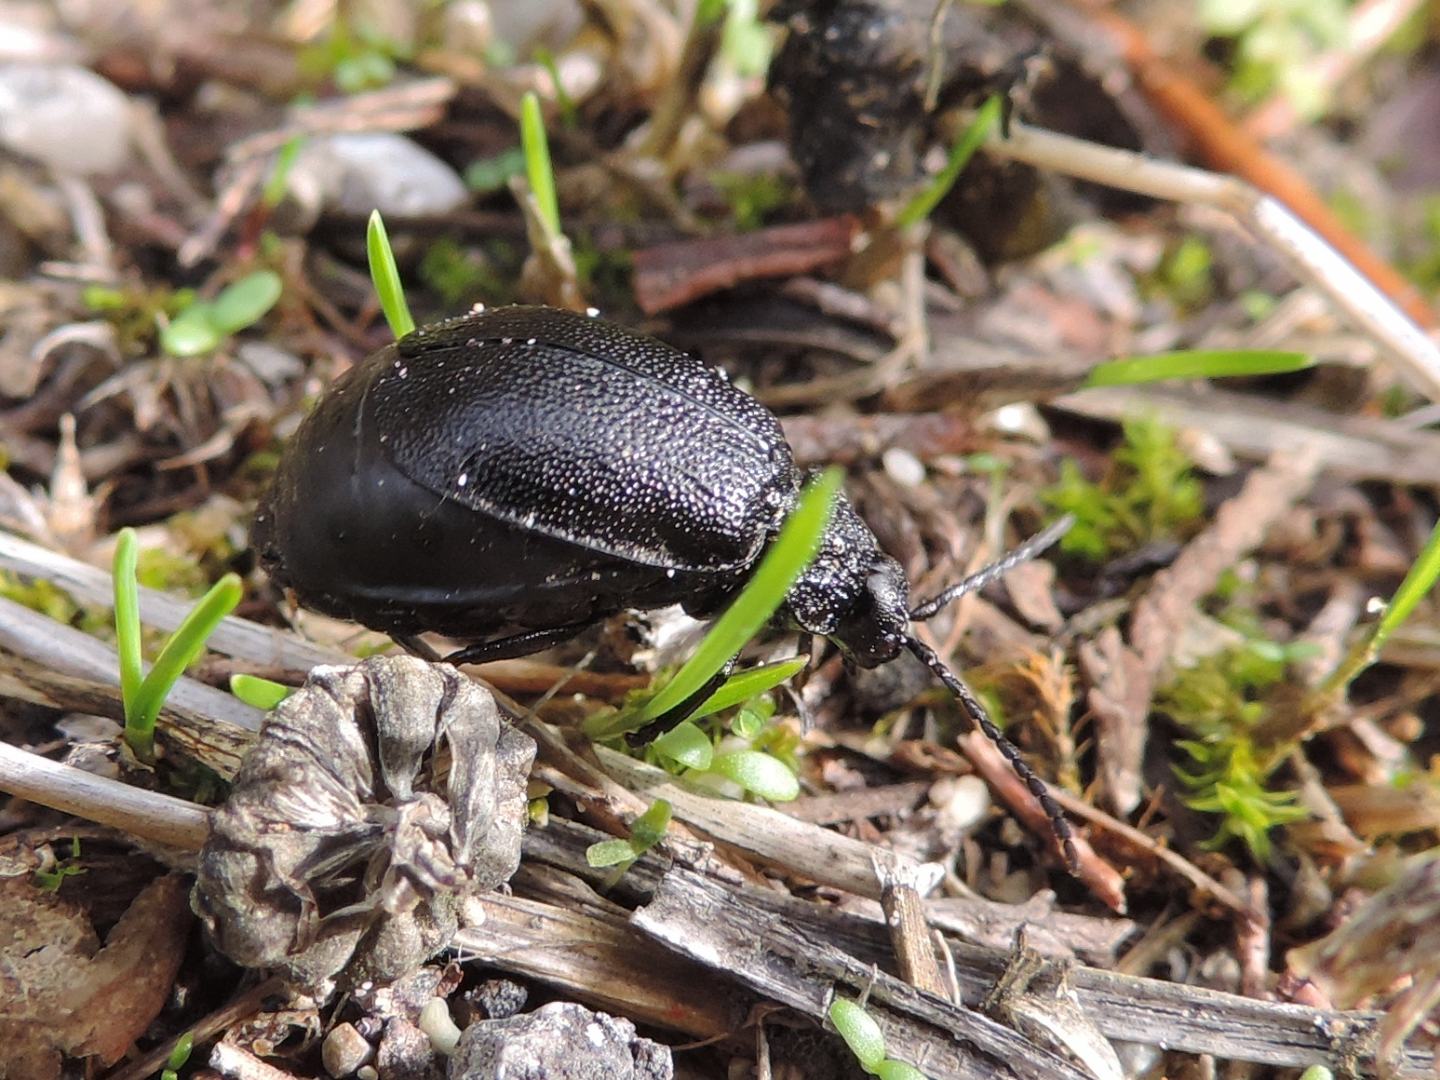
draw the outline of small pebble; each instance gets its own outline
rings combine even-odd
[[[322,1048],[322,1064],[329,1075],[336,1079],[349,1076],[366,1064],[374,1056],[374,1049],[350,1023],[341,1023],[334,1028],[325,1039]]]
[[[84,67],[66,64],[0,63],[0,148],[41,161],[58,172],[81,175],[115,173],[130,158],[130,103],[117,87]]]
[[[913,453],[898,447],[891,447],[883,452],[881,461],[887,475],[898,484],[907,487],[917,487],[924,482],[926,474],[925,466]]]

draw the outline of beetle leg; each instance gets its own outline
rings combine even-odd
[[[595,623],[591,620],[552,628],[528,631],[487,641],[474,643],[444,657],[444,661],[454,665],[479,663],[525,656],[570,640]]]
[[[683,721],[724,683],[732,673],[738,660],[738,653],[711,676],[709,680],[683,701],[643,727],[625,736],[628,745],[635,747],[646,745]]]
[[[391,634],[392,640],[412,655],[430,662],[439,662],[442,658],[432,647],[417,635],[405,634]]]

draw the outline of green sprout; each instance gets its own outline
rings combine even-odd
[[[176,681],[203,650],[206,641],[221,620],[235,608],[244,593],[240,577],[232,572],[222,577],[192,609],[164,645],[149,674],[143,673],[136,574],[137,542],[135,531],[126,527],[118,535],[113,567],[115,620],[122,697],[125,719],[125,741],[140,761],[153,761],[155,724],[164,701]]]
[[[166,1067],[161,1071],[161,1080],[178,1080],[180,1071],[188,1061],[192,1053],[194,1037],[194,1031],[186,1031],[178,1037],[166,1063]]]
[[[1314,358],[1308,354],[1275,350],[1191,350],[1144,356],[1132,356],[1102,363],[1093,368],[1082,386],[1086,388],[1141,384],[1163,380],[1268,375],[1289,373],[1313,367]]]
[[[1132,418],[1122,424],[1124,443],[1114,452],[1111,470],[1097,483],[1086,480],[1075,461],[1062,460],[1060,482],[1042,492],[1040,497],[1060,514],[1073,513],[1077,522],[1060,542],[1060,551],[1100,562],[1155,540],[1182,534],[1199,520],[1204,507],[1204,491],[1188,458],[1180,448],[1175,433],[1156,419]]]
[[[1205,846],[1217,849],[1238,838],[1259,862],[1268,862],[1271,850],[1269,833],[1276,827],[1308,816],[1293,791],[1272,789],[1271,778],[1290,750],[1289,743],[1261,746],[1254,732],[1278,705],[1276,695],[1284,691],[1287,665],[1312,653],[1313,647],[1305,643],[1285,645],[1253,638],[1242,645],[1216,653],[1177,673],[1172,682],[1157,694],[1156,705],[1195,737],[1175,742],[1189,757],[1193,769],[1173,768],[1188,792],[1183,801],[1194,810],[1220,816],[1219,830]]]
[[[571,129],[577,127],[579,118],[576,103],[567,91],[561,79],[557,61],[552,51],[543,45],[534,50],[534,58],[546,71],[550,78],[555,91],[557,105],[560,109],[562,125]]]
[[[415,322],[410,312],[396,262],[380,212],[374,209],[367,224],[367,253],[371,278],[388,325],[397,339],[404,337],[415,329]]]
[[[397,73],[397,61],[409,60],[411,50],[402,43],[388,38],[372,27],[362,22],[352,28],[348,19],[338,18],[328,36],[303,50],[298,59],[298,68],[313,83],[331,82],[343,94],[352,94],[389,85]]]
[[[267,712],[275,708],[293,692],[293,688],[274,681],[243,673],[231,674],[229,686],[232,694],[247,704]]]
[[[1321,684],[1319,693],[1322,697],[1335,696],[1373,662],[1388,639],[1411,615],[1424,597],[1430,593],[1440,575],[1440,523],[1436,524],[1420,553],[1369,634],[1351,650],[1336,668]]]
[[[280,276],[269,270],[259,270],[229,284],[212,302],[191,298],[161,328],[159,338],[161,348],[172,357],[190,357],[213,352],[230,336],[257,323],[277,302],[283,290]]]
[[[690,779],[737,785],[743,792],[774,802],[792,801],[800,792],[793,765],[793,740],[780,729],[765,730],[775,708],[765,695],[805,667],[805,657],[795,657],[731,674],[688,715],[649,742],[647,758]],[[617,712],[600,713],[583,726],[589,737],[604,741],[647,727],[696,696],[723,673],[747,642],[770,621],[796,579],[814,557],[829,519],[842,474],[830,469],[808,485],[744,589],[715,622],[687,662],[656,690],[639,691]],[[742,748],[730,742],[716,752],[727,735],[746,742]],[[719,714],[739,707],[727,725],[718,720]]]
[[[712,626],[696,650],[676,674],[636,711],[622,715],[619,722],[608,724],[603,730],[587,732],[594,737],[609,737],[645,726],[684,703],[712,681],[768,622],[783,602],[787,592],[817,553],[841,479],[841,472],[831,469],[808,485],[744,589]]]
[[[81,842],[79,836],[72,836],[70,843],[70,854],[68,858],[56,861],[52,866],[36,871],[34,876],[36,886],[43,891],[58,892],[66,878],[84,874],[86,870],[80,862],[81,854]]]
[[[886,1057],[884,1035],[876,1022],[860,1003],[838,996],[833,999],[828,1012],[829,1019],[861,1066],[866,1072],[886,1080],[925,1080],[924,1074],[908,1063]]]
[[[475,160],[464,170],[463,179],[468,188],[479,195],[489,195],[504,189],[512,178],[523,174],[526,167],[525,151],[520,146],[514,146],[488,157]]]
[[[617,867],[616,880],[637,860],[663,839],[672,816],[672,809],[668,801],[661,799],[656,801],[631,824],[631,836],[627,839],[614,839],[598,842],[589,846],[586,852],[587,864],[594,868]]]
[[[1000,95],[993,95],[985,101],[952,147],[946,165],[936,177],[903,208],[895,220],[902,229],[912,226],[927,218],[953,186],[975,152],[989,136],[990,132],[1000,120],[1004,102]]]
[[[286,141],[277,153],[274,165],[265,183],[262,193],[261,202],[266,209],[272,210],[282,202],[288,190],[290,175],[304,145],[306,137],[297,134]]]
[[[542,222],[551,234],[558,236],[561,231],[557,196],[547,136],[538,96],[531,90],[522,99],[520,120],[521,142],[525,160],[527,181],[536,201]]]

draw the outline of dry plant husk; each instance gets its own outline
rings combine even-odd
[[[535,744],[503,721],[492,694],[453,669],[402,656],[373,658],[357,665],[315,668],[303,687],[272,712],[226,803],[214,813],[211,835],[201,854],[193,904],[222,953],[243,966],[280,969],[292,983],[313,991],[399,977],[445,946],[457,927],[459,907],[472,892],[491,889],[510,878],[518,866],[526,807],[525,788]]]

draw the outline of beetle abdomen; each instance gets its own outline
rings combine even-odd
[[[373,355],[355,375],[365,388],[359,423],[376,426],[386,454],[400,472],[437,495],[514,525],[641,565],[706,572],[744,567],[752,561],[793,503],[799,477],[777,422],[757,401],[731,386],[723,375],[677,349],[607,323],[560,310],[517,307],[450,320],[405,337],[394,352]]]

